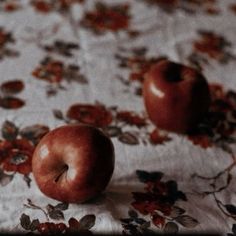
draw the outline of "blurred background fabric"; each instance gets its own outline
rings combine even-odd
[[[215,232],[225,234],[236,235],[236,139],[235,135],[236,125],[236,2],[232,0],[106,0],[99,1],[85,0],[3,0],[0,3],[0,115],[1,130],[0,155],[0,232],[71,232],[84,230],[96,233],[115,233],[132,234],[152,232],[189,233]],[[31,167],[32,152],[42,136],[55,127],[74,122],[90,124],[102,129],[112,138],[116,153],[114,174],[105,192],[96,198],[83,204],[70,204],[60,203],[43,195],[39,190],[34,180]],[[194,134],[188,135],[179,135],[162,131],[154,127],[147,117],[142,97],[142,86],[144,75],[152,64],[164,58],[191,66],[202,72],[208,80],[211,93],[211,101],[210,112]]]

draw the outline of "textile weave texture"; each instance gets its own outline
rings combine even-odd
[[[234,0],[109,0],[105,1],[81,0],[1,0],[0,5],[0,114],[1,136],[0,151],[0,232],[31,232],[40,233],[71,232],[85,230],[94,233],[107,233],[132,234],[151,232],[199,233],[214,232],[225,234],[236,235],[236,80],[236,5]],[[47,132],[61,125],[77,122],[94,125],[110,135],[115,147],[115,170],[107,189],[96,198],[83,204],[65,204],[46,197],[37,187],[32,173],[31,162],[33,151],[38,142]],[[193,135],[182,135],[158,130],[151,122],[146,114],[142,95],[142,86],[145,74],[152,65],[163,58],[193,67],[202,72],[208,81],[211,93],[210,111],[206,118],[206,122],[199,125],[198,130]]]

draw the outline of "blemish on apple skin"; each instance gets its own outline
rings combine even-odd
[[[39,155],[41,159],[44,159],[49,153],[49,151],[47,145],[43,145],[40,149],[39,153],[41,154]]]
[[[154,84],[151,84],[151,90],[153,93],[154,94],[158,97],[163,98],[165,94],[160,90],[158,89],[157,88]]]

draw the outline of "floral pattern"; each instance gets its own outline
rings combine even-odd
[[[132,192],[133,198],[132,207],[144,216],[148,216],[154,226],[166,233],[177,233],[179,229],[179,225],[184,226],[182,227],[192,228],[196,227],[199,223],[197,220],[186,214],[185,215],[185,210],[177,206],[177,202],[180,200],[183,201],[187,201],[186,195],[182,191],[178,190],[178,187],[176,182],[172,180],[166,181],[162,181],[164,174],[160,172],[148,172],[141,170],[137,170],[136,173],[139,179],[139,181],[145,184],[145,192]],[[149,233],[151,224],[150,222],[138,217],[137,212],[133,211],[129,213],[130,218],[121,219],[122,224],[124,229],[123,234],[129,234],[134,235],[142,233]]]
[[[106,31],[111,31],[116,32],[123,29],[123,30],[128,28],[129,26],[129,21],[130,17],[129,12],[129,5],[127,4],[117,5],[113,5],[109,6],[105,4],[102,2],[96,2],[95,7],[96,8],[92,11],[85,12],[85,14],[81,22],[82,26],[91,30],[95,33],[99,33],[98,34],[102,33]]]
[[[36,11],[42,13],[49,13],[53,11],[62,12],[62,13],[68,11],[71,6],[76,3],[82,3],[85,1],[83,0],[60,0],[56,1],[50,0],[32,0],[31,3],[31,4]]]
[[[51,45],[43,45],[43,49],[47,52],[50,53],[54,53],[63,56],[67,57],[71,57],[73,56],[73,52],[72,51],[79,49],[79,45],[77,43],[61,41],[62,40],[57,40]]]
[[[210,86],[211,98],[211,103],[209,111],[204,120],[188,138],[195,144],[200,145],[205,148],[215,145],[219,146],[231,153],[229,145],[235,142],[233,137],[236,131],[235,126],[236,118],[235,120],[236,100],[236,94],[233,90],[224,91],[221,85],[217,84],[213,84]]]
[[[10,47],[8,46],[15,42],[15,40],[11,32],[6,31],[3,27],[0,27],[0,60],[2,60],[6,57],[13,57],[18,56],[18,52]]]
[[[214,60],[220,63],[224,64],[235,58],[234,55],[232,55],[230,51],[231,43],[226,39],[222,36],[210,31],[204,31],[200,30],[202,31],[198,31],[198,33],[200,37],[199,39],[194,41],[193,44],[193,51],[191,55],[190,53],[189,59],[190,63],[191,63],[197,67],[201,67],[201,65],[208,64],[209,59],[210,60]]]
[[[151,0],[142,0],[152,5],[156,5],[163,10],[170,13],[179,9],[185,12],[190,14],[203,13],[210,15],[216,15],[220,13],[220,11],[218,7],[217,6],[217,0],[207,0],[205,1],[197,0]]]
[[[42,80],[50,84],[47,88],[47,95],[50,96],[55,95],[58,91],[60,89],[65,89],[61,84],[62,80],[66,80],[69,83],[74,81],[80,83],[87,83],[87,79],[80,73],[80,69],[79,66],[72,64],[65,65],[62,61],[53,59],[54,58],[46,57],[40,64],[39,66],[35,68],[32,74],[36,79]]]
[[[7,109],[18,109],[25,105],[25,101],[15,96],[15,94],[17,94],[24,90],[24,82],[23,82],[20,80],[10,80],[6,82],[3,82],[0,86],[0,94],[1,92],[0,101],[0,107]]]
[[[236,216],[235,177],[236,157],[235,153],[236,137],[236,90],[234,77],[235,71],[235,36],[232,28],[235,23],[236,6],[232,1],[226,0],[222,3],[216,0],[137,0],[133,1],[51,0],[0,0],[0,70],[1,74],[0,87],[1,132],[0,145],[0,206],[2,211],[0,217],[0,232],[6,229],[10,232],[20,231],[26,234],[66,234],[70,233],[89,234],[100,232],[103,225],[118,224],[123,235],[141,235],[149,233],[165,233],[174,234],[188,232],[200,232],[202,228],[212,230],[211,224],[223,234],[236,235]],[[38,193],[31,166],[34,149],[44,135],[57,126],[72,123],[79,123],[91,125],[100,129],[111,138],[115,146],[117,168],[109,187],[105,192],[90,202],[80,205],[57,202]],[[166,58],[182,63],[186,63],[202,71],[208,80],[211,96],[210,109],[198,126],[190,133],[183,135],[166,132],[153,125],[146,114],[142,98],[142,87],[145,75],[154,63]],[[212,211],[206,211],[206,204]],[[123,179],[125,184],[122,190]]]
[[[62,222],[58,223],[50,222],[50,218],[57,221],[64,220],[64,215],[63,211],[68,210],[68,204],[64,203],[59,203],[55,206],[48,204],[45,209],[39,206],[34,203],[29,199],[27,199],[27,204],[24,204],[25,207],[35,210],[41,210],[45,214],[47,221],[41,223],[38,219],[31,220],[29,216],[23,213],[20,218],[20,223],[23,229],[27,231],[32,232],[36,231],[42,235],[68,234],[77,233],[92,235],[92,233],[90,230],[95,224],[96,216],[91,214],[83,216],[79,221],[72,216],[68,221],[68,225]]]
[[[20,9],[21,8],[21,4],[19,4],[19,1],[15,0],[2,0],[0,3],[0,12],[2,11],[8,13],[12,13]]]
[[[232,12],[236,14],[236,4],[231,4],[229,7]]]
[[[138,86],[135,87],[134,92],[135,95],[140,96],[142,95],[142,84],[144,80],[145,74],[150,68],[152,65],[163,59],[164,59],[168,58],[164,56],[156,57],[149,57],[145,54],[147,54],[147,48],[145,47],[136,47],[138,48],[133,48],[129,50],[125,48],[119,48],[119,52],[114,55],[115,58],[118,62],[118,66],[122,69],[127,69],[129,70],[129,74],[128,78],[124,78],[121,76],[117,76],[117,77],[121,82],[123,84],[127,87],[131,87],[129,83],[135,82],[133,83],[138,82]]]
[[[172,140],[165,131],[160,131],[151,125],[147,117],[142,114],[137,114],[136,112],[127,110],[121,110],[117,107],[106,107],[100,103],[94,104],[78,104],[78,103],[70,106],[65,116],[62,111],[58,110],[53,111],[55,118],[62,120],[67,123],[81,123],[91,125],[100,128],[109,136],[113,138],[117,138],[121,142],[125,144],[132,145],[138,145],[141,141],[145,146],[148,143],[155,145],[155,144],[159,144]]]
[[[33,152],[35,147],[39,141],[49,130],[47,126],[36,124],[38,125],[29,126],[20,128],[16,126],[13,122],[9,121],[4,121],[1,131],[3,139],[1,140],[0,145],[0,183],[4,186],[8,184],[12,179],[14,174],[17,173],[24,175],[24,179],[29,186],[31,180],[30,180],[28,175],[32,172],[32,165],[31,167]]]

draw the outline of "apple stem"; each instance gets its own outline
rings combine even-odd
[[[61,177],[68,169],[68,165],[64,165],[63,169],[62,170],[59,175],[57,175],[54,181],[57,182],[58,182]]]
[[[182,77],[181,75],[182,71],[182,66],[178,64],[174,63],[170,65],[166,68],[166,71],[164,71],[166,80],[170,82],[178,82],[184,79]]]

